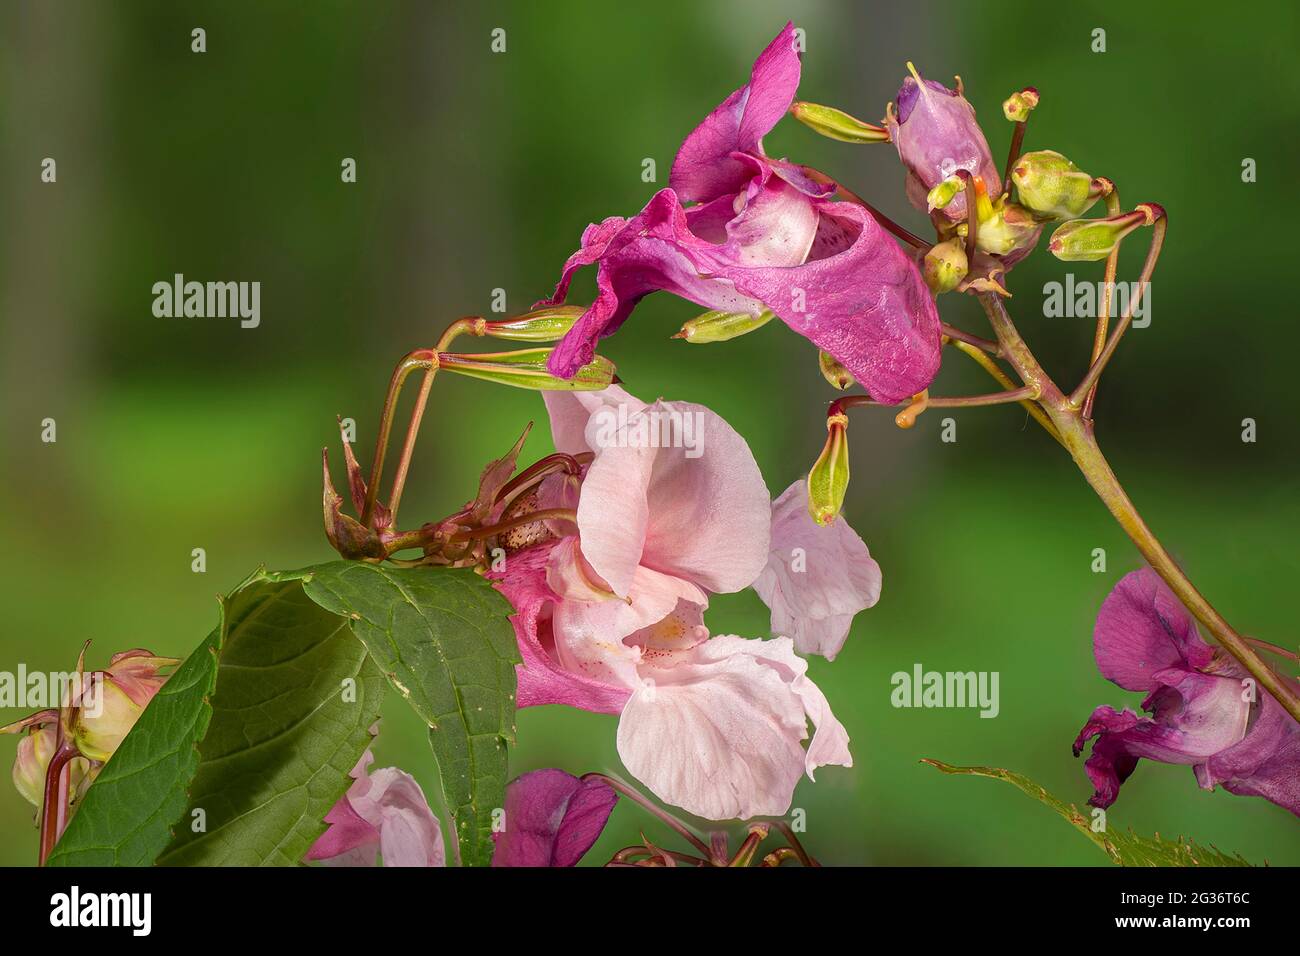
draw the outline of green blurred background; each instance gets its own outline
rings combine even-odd
[[[142,2],[112,6],[87,1],[7,3],[0,15],[0,388],[6,485],[0,565],[0,668],[67,669],[88,637],[92,666],[127,646],[185,655],[215,623],[215,599],[260,564],[288,569],[331,557],[320,525],[319,448],[338,449],[335,414],[356,418],[360,447],[369,449],[386,378],[401,353],[430,344],[453,317],[487,311],[498,287],[515,313],[548,292],[587,222],[636,211],[666,179],[678,142],[731,89],[788,16],[807,31],[802,96],[877,119],[911,61],[937,79],[960,73],[999,158],[1009,141],[1000,101],[1027,83],[1043,94],[1026,146],[1058,148],[1093,174],[1114,178],[1126,203],[1161,201],[1173,225],[1152,289],[1152,326],[1131,332],[1101,389],[1097,428],[1112,462],[1156,531],[1238,630],[1295,647],[1296,504],[1293,303],[1281,286],[1294,272],[1295,164],[1300,114],[1296,5],[1286,1],[1199,10],[1196,5],[853,3],[263,3]],[[1139,703],[1096,675],[1089,640],[1099,602],[1138,556],[1064,455],[1019,409],[961,410],[956,444],[940,442],[941,414],[930,412],[908,433],[868,410],[854,415],[849,517],[885,570],[882,602],[859,617],[843,655],[810,666],[853,738],[854,768],[827,768],[797,791],[813,853],[836,864],[1101,864],[1105,858],[1046,809],[996,781],[944,777],[917,759],[1009,766],[1077,803],[1091,791],[1069,744],[1094,705]],[[747,435],[774,495],[808,468],[823,442],[822,407],[830,397],[810,346],[777,323],[731,344],[695,347],[667,339],[698,308],[657,295],[604,347],[633,393],[705,402]],[[440,377],[404,504],[407,520],[439,518],[470,496],[480,467],[544,412],[538,395]],[[1300,864],[1296,819],[1268,802],[1197,790],[1190,769],[1143,763],[1110,813],[1110,825],[1191,836],[1261,862]],[[613,717],[543,707],[522,712],[512,769],[618,770]],[[925,223],[904,201],[894,149],[830,143],[788,120],[767,138],[767,150],[824,168],[918,232]],[[1068,384],[1084,370],[1092,321],[1042,317],[1042,287],[1067,269],[1041,251],[1011,275],[1012,311],[1046,367]],[[920,661],[927,669],[1000,671],[1001,714],[891,708],[889,676]],[[262,326],[245,330],[233,319],[155,319],[150,286],[179,272],[194,280],[260,280]],[[376,757],[409,770],[433,793],[437,776],[419,723],[391,698]],[[0,864],[27,864],[37,852],[31,808],[0,786]],[[766,637],[767,609],[750,592],[715,599],[711,630]],[[673,846],[658,824],[624,803],[589,860],[600,861],[644,832]],[[953,352],[934,392],[988,391],[989,383]],[[985,334],[976,304],[946,296],[945,320]],[[1145,239],[1131,242],[1120,277],[1135,279]],[[57,159],[57,184],[39,182],[42,158]],[[342,158],[357,159],[358,183],[340,182]],[[207,53],[190,52],[192,28],[207,30]],[[1077,264],[1075,279],[1099,280],[1101,264]],[[1258,183],[1241,182],[1242,159],[1257,160]],[[542,426],[525,459],[551,450]],[[491,30],[506,30],[506,53],[490,52]],[[1258,421],[1258,442],[1240,440],[1245,417]],[[57,443],[40,440],[45,417],[57,420]],[[1106,549],[1107,571],[1092,573],[1092,549]],[[642,182],[643,159],[656,160],[658,183]],[[206,573],[190,570],[195,547],[206,549]],[[1090,51],[1097,27],[1107,30],[1106,53]]]

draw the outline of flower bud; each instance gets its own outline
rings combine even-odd
[[[179,659],[157,657],[143,649],[134,649],[113,656],[107,669],[89,674],[82,681],[73,698],[77,710],[71,738],[80,753],[93,761],[105,762],[110,758],[149,703],[170,676],[161,674],[161,669],[179,664]]]
[[[985,137],[976,120],[974,110],[964,97],[959,82],[957,90],[950,90],[938,82],[923,79],[909,62],[908,68],[912,75],[905,79],[899,91],[896,104],[887,113],[886,126],[910,177],[922,186],[919,194],[909,188],[909,199],[921,209],[918,200],[959,168],[983,178],[988,184],[1001,184],[1000,174],[994,163]],[[943,215],[950,221],[960,221],[966,217],[966,196],[958,194],[943,208]]]
[[[531,342],[547,342],[560,340],[567,333],[586,310],[582,305],[558,305],[541,308],[510,319],[482,321],[479,334],[504,340]]]
[[[881,142],[888,142],[890,138],[888,131],[881,127],[861,121],[849,114],[835,108],[804,101],[795,101],[789,112],[799,121],[821,135],[839,141],[858,144]]]
[[[937,295],[951,291],[959,285],[967,274],[969,268],[964,241],[959,238],[953,238],[935,245],[926,252],[922,264],[922,274],[931,292]]]
[[[746,312],[736,312],[714,311],[706,312],[684,323],[679,331],[673,337],[695,344],[703,344],[727,341],[756,330],[766,324],[774,317],[772,312],[765,310],[756,315]]]
[[[1140,204],[1133,212],[1100,219],[1078,219],[1067,222],[1058,227],[1051,237],[1048,248],[1055,257],[1063,261],[1096,261],[1106,258],[1120,240],[1141,226],[1150,225],[1164,216],[1164,209],[1156,204]]]
[[[1039,104],[1039,95],[1036,89],[1031,86],[1012,94],[1003,104],[1004,115],[1009,122],[1026,122],[1031,112]]]
[[[930,190],[927,195],[927,212],[931,212],[936,209],[945,209],[957,194],[963,192],[965,188],[965,181],[964,177],[954,175],[946,178]]]
[[[988,220],[981,218],[978,226],[976,246],[978,250],[997,256],[1004,256],[1033,246],[1037,241],[1043,226],[1025,207],[1004,200],[993,208]]]
[[[16,789],[23,798],[39,809],[43,804],[47,772],[57,744],[57,726],[53,722],[34,727],[19,742],[12,772],[12,778]],[[73,800],[78,799],[93,779],[92,766],[85,758],[77,757],[68,762],[69,792]]]
[[[1016,187],[1019,202],[1041,218],[1069,219],[1081,217],[1095,202],[1109,191],[1107,181],[1094,179],[1061,154],[1050,149],[1023,154],[1017,161],[1012,171],[1012,180]]]
[[[546,369],[546,361],[552,350],[543,348],[511,352],[462,354],[440,353],[438,357],[440,369],[467,376],[514,387],[537,390],[585,391],[605,389],[615,381],[615,365],[600,355],[580,368],[571,379],[563,379],[553,375]]]
[[[810,471],[807,484],[809,514],[816,523],[823,526],[831,524],[838,515],[842,507],[850,476],[847,439],[847,415],[838,410],[827,417],[828,436],[822,452]]]
[[[844,390],[855,384],[855,380],[851,373],[837,360],[831,355],[824,351],[819,351],[819,368],[826,381],[837,389]]]

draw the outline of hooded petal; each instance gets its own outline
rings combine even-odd
[[[795,648],[803,654],[816,653],[833,660],[845,642],[854,615],[879,601],[883,575],[862,540],[842,517],[827,526],[817,525],[808,514],[806,481],[801,479],[790,486],[771,506],[772,534],[767,565],[754,583],[755,590],[771,610],[772,632],[793,638]]]
[[[1198,781],[1205,788],[1221,785],[1230,792],[1240,795],[1261,796],[1300,817],[1300,726],[1267,691],[1260,691],[1259,712],[1243,740],[1209,758],[1205,765],[1197,767]]]
[[[496,845],[492,863],[493,867],[570,867],[576,865],[599,837],[617,800],[617,794],[606,784],[598,780],[585,781],[557,769],[543,769],[521,775],[506,787],[504,831],[492,834]]]
[[[744,166],[732,153],[761,153],[761,138],[789,111],[799,84],[801,67],[793,24],[789,22],[762,52],[754,63],[749,82],[726,98],[684,141],[675,159],[669,183],[686,202],[706,202],[719,196],[743,190],[747,175]]]
[[[1127,690],[1148,691],[1154,686],[1151,676],[1174,666],[1200,670],[1209,664],[1214,652],[1199,636],[1194,622],[1183,606],[1151,568],[1146,567],[1128,574],[1116,585],[1103,603],[1095,625],[1093,642],[1095,658],[1103,676]]]
[[[915,264],[861,206],[812,198],[791,187],[766,160],[748,160],[757,172],[740,213],[726,225],[727,241],[718,244],[691,233],[686,214],[671,190],[660,191],[638,216],[620,226],[615,237],[603,237],[600,250],[591,249],[583,261],[598,262],[598,297],[553,352],[547,366],[556,376],[569,377],[593,356],[597,340],[615,332],[642,296],[661,288],[708,308],[736,312],[772,311],[794,330],[836,358],[878,401],[897,402],[927,387],[940,366],[940,325],[934,302]],[[807,239],[807,217],[791,211],[799,208],[817,213],[815,228]],[[567,289],[572,259],[551,302],[562,300]],[[806,261],[791,264],[793,250],[808,249]],[[775,233],[770,243],[764,239],[764,228]]]
[[[676,655],[668,666],[641,666],[643,682],[629,700],[619,722],[618,750],[625,767],[662,799],[709,820],[785,814],[800,776],[825,763],[852,764],[843,727],[832,717],[820,691],[805,677],[806,664],[794,655],[790,640],[759,641],[721,635],[696,646],[686,655]],[[810,715],[821,722],[807,752],[802,748]]]

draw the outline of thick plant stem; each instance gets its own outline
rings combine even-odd
[[[1236,660],[1296,719],[1300,722],[1300,698],[1201,594],[1147,526],[1102,453],[1078,406],[1073,405],[1041,368],[1016,329],[1001,300],[993,294],[983,294],[980,299],[1008,359],[1026,384],[1040,388],[1039,404],[1050,417],[1083,475],[1143,556],[1191,613]]]

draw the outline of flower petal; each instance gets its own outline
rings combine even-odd
[[[584,781],[559,769],[543,769],[521,775],[506,787],[504,831],[492,834],[496,845],[492,863],[493,867],[570,867],[576,865],[599,837],[617,800],[617,794],[606,784],[598,780]]]
[[[1172,667],[1205,668],[1214,652],[1200,637],[1190,615],[1151,568],[1145,567],[1128,574],[1116,585],[1103,603],[1095,625],[1093,642],[1095,658],[1102,675],[1125,689],[1147,691],[1153,688],[1152,674]]]
[[[731,155],[736,152],[761,153],[761,138],[789,111],[799,84],[801,67],[793,23],[788,23],[760,54],[753,66],[749,82],[726,98],[684,141],[675,159],[669,183],[687,202],[703,202],[743,189],[747,176],[743,164]]]
[[[774,633],[791,637],[800,654],[817,653],[832,661],[845,643],[854,614],[877,603],[882,587],[882,573],[862,540],[842,517],[827,526],[817,525],[808,514],[806,481],[802,478],[791,485],[771,506],[772,525],[771,546],[767,564],[753,586],[771,610],[771,627]]]

